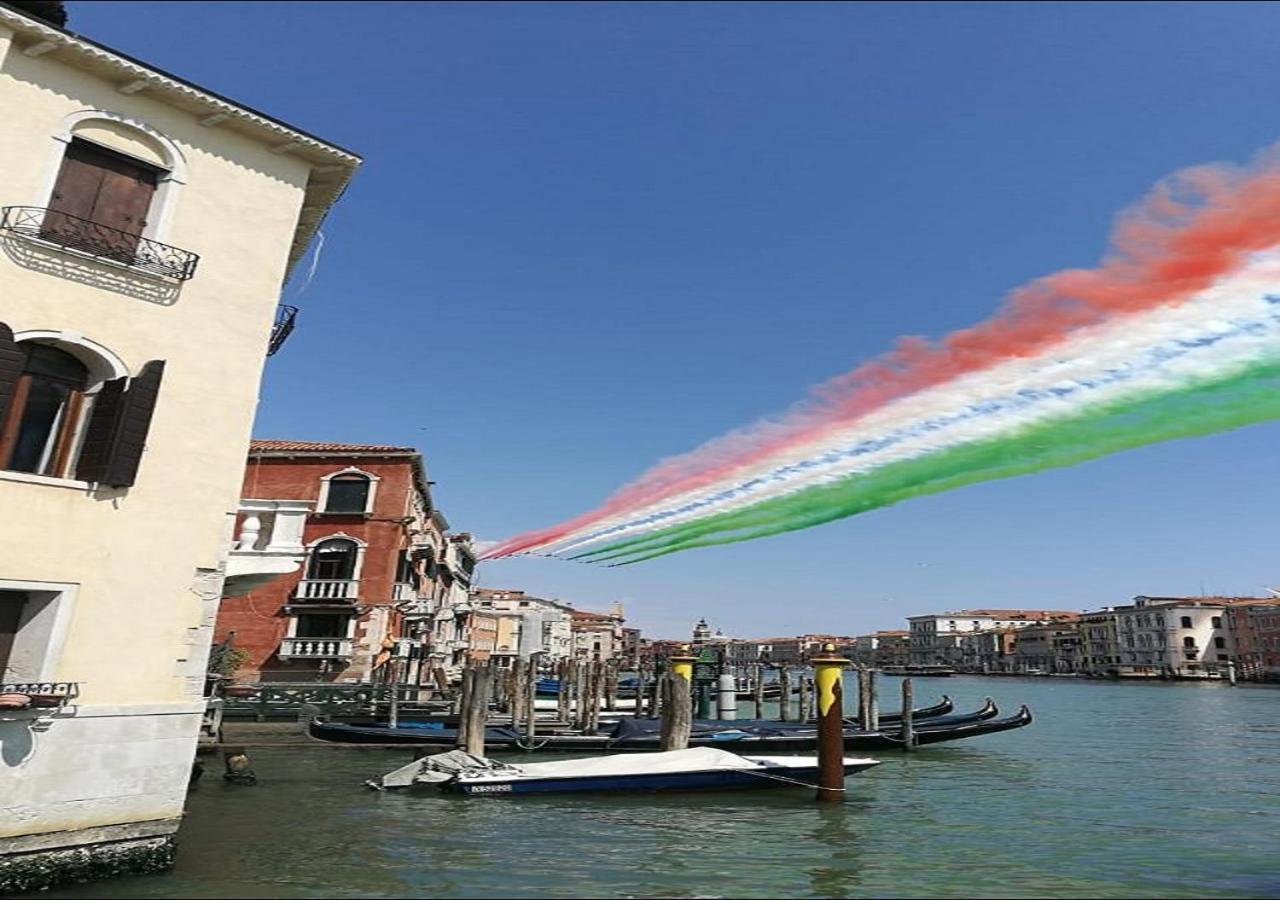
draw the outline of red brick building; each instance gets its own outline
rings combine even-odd
[[[408,447],[256,439],[251,445],[242,493],[244,497],[311,501],[302,540],[307,553],[299,569],[242,595],[222,601],[214,637],[250,654],[238,677],[245,680],[366,682],[381,679],[390,641],[405,634],[405,617],[421,613],[434,592],[445,547],[444,519],[434,510],[420,453]]]

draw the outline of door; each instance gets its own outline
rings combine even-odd
[[[68,247],[131,263],[135,257],[138,237],[142,234],[161,170],[89,142],[73,139],[66,151],[42,229],[42,236]]]

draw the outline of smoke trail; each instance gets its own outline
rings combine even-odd
[[[777,419],[760,422],[660,464],[596,509],[556,526],[518,535],[488,551],[487,559],[576,541],[676,497],[711,489],[768,461],[829,439],[832,434],[899,400],[1009,361],[1044,353],[1083,329],[1103,323],[1120,323],[1131,316],[1186,301],[1245,264],[1250,254],[1280,244],[1280,166],[1273,154],[1264,154],[1250,167],[1203,167],[1186,170],[1158,185],[1142,202],[1121,216],[1112,234],[1112,251],[1097,268],[1060,271],[1015,290],[994,318],[931,343],[921,338],[903,338],[892,352],[816,388],[809,399]]]
[[[728,513],[661,531],[579,556],[630,564],[690,548],[738,542],[808,527],[917,498],[981,482],[1069,466],[1121,451],[1168,440],[1206,435],[1280,417],[1280,361],[1274,360],[1252,366],[1230,378],[1207,382],[1185,392],[1111,404],[1073,418],[1030,427],[1012,436],[968,445],[879,469],[860,477],[766,501],[742,511]]]

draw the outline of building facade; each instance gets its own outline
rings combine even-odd
[[[243,476],[243,493],[285,498],[309,505],[302,534],[304,557],[298,570],[240,596],[226,599],[218,612],[216,639],[250,654],[238,677],[246,680],[275,682],[320,681],[353,683],[386,680],[374,669],[387,641],[406,635],[405,615],[438,593],[441,566],[431,564],[447,542],[432,516],[432,503],[420,455],[413,448],[307,441],[253,440]]]
[[[0,518],[0,692],[31,700],[9,698],[0,714],[0,891],[40,887],[59,873],[74,877],[168,865],[182,808],[204,706],[205,666],[230,552],[244,458],[284,278],[360,161],[355,155],[246,107],[10,7],[0,5],[0,248],[0,508],[21,513]],[[242,554],[240,574],[253,572]]]
[[[983,631],[999,628],[1021,628],[1038,621],[1075,616],[1074,612],[1058,610],[1030,609],[964,609],[940,614],[928,614],[908,617],[910,636],[910,664],[915,665],[942,665],[955,666],[962,665],[961,634]]]

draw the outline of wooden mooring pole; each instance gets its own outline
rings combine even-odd
[[[469,713],[474,687],[475,670],[468,665],[463,668],[459,696],[458,714],[459,720],[456,744],[457,749],[466,749],[468,745],[468,734],[470,719]]]
[[[780,690],[779,705],[779,720],[785,722],[790,720],[790,675],[788,666],[784,664],[780,669],[779,674],[778,682]]]
[[[903,678],[901,690],[902,698],[902,707],[901,720],[903,747],[904,751],[912,751],[915,746],[915,739],[913,714],[913,686],[911,677]]]
[[[536,736],[536,696],[538,679],[537,674],[536,656],[530,656],[526,670],[524,702],[525,728],[525,746],[531,750]]]
[[[692,698],[691,694],[693,667],[696,657],[686,654],[671,657],[669,670],[666,676],[667,690],[662,715],[661,749],[665,751],[687,749],[692,723]]]
[[[842,674],[850,660],[836,655],[834,643],[823,646],[823,654],[813,659],[817,700],[818,747],[819,769],[816,799],[821,802],[841,802],[844,798],[844,736]]]
[[[486,665],[472,670],[473,680],[469,708],[465,715],[467,726],[465,751],[474,756],[483,757],[485,750],[486,724],[493,685],[493,669]]]
[[[758,720],[764,718],[764,666],[761,664],[757,664],[754,669],[753,704],[754,702],[754,717]]]

